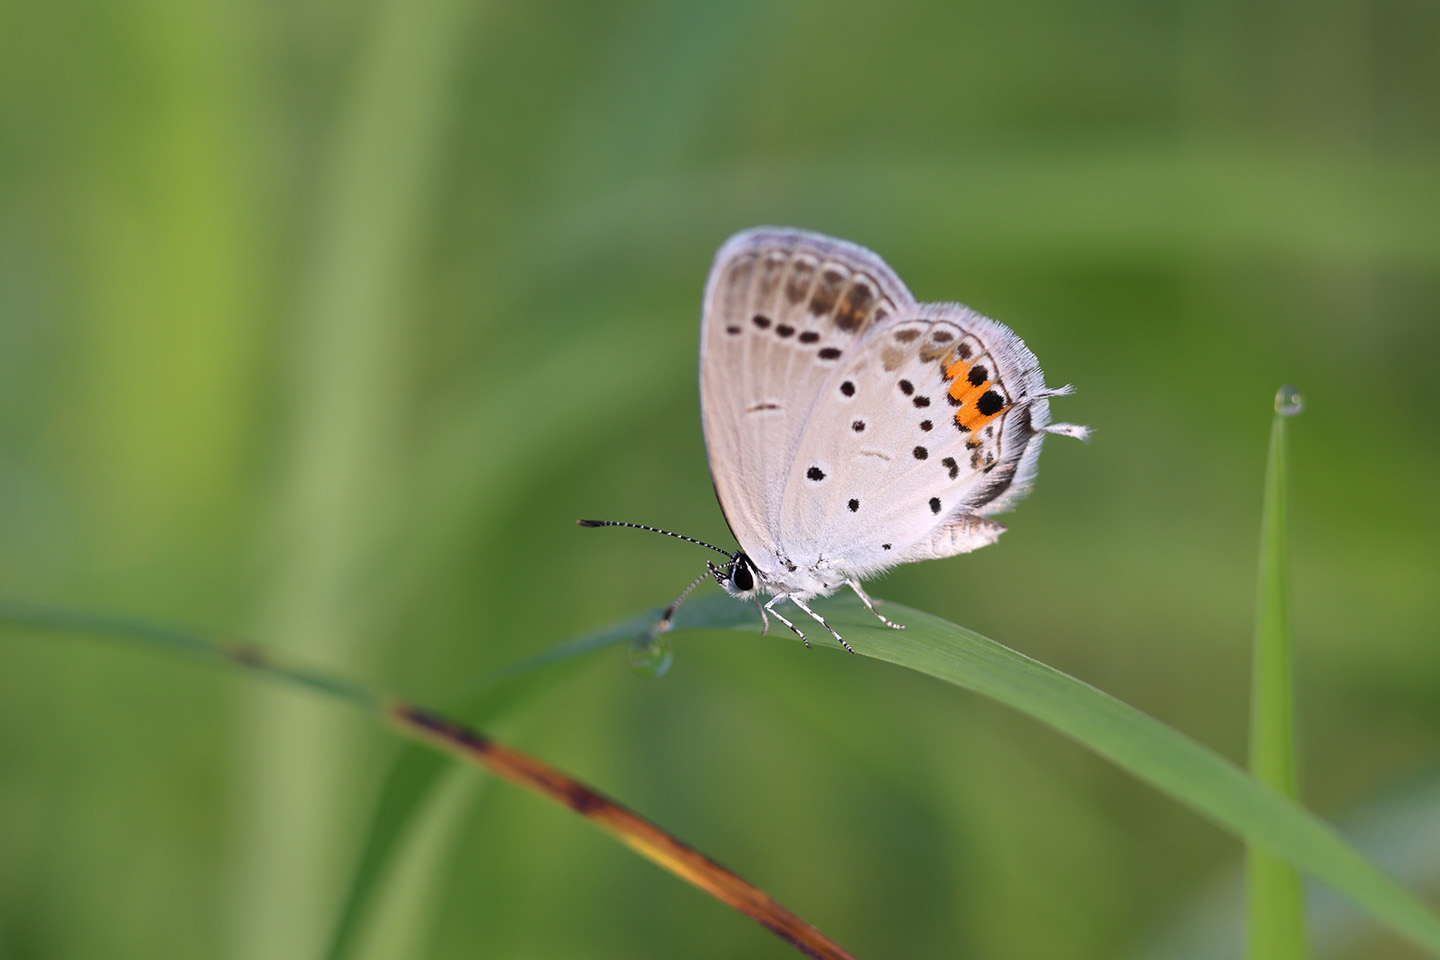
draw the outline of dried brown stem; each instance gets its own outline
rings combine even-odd
[[[477,764],[495,774],[573,810],[616,837],[639,854],[746,915],[816,960],[855,960],[851,954],[761,890],[642,817],[595,790],[532,757],[494,741],[476,731],[441,716],[406,703],[395,702],[386,711],[406,735],[428,742]]]

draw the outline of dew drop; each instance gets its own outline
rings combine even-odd
[[[629,651],[629,662],[633,671],[640,676],[659,678],[667,673],[673,662],[673,652],[669,640],[662,635],[649,632],[636,638]]]
[[[1278,391],[1275,398],[1275,410],[1283,416],[1293,416],[1302,412],[1304,403],[1302,395],[1294,386],[1284,385]]]

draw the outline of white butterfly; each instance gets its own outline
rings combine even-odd
[[[1032,487],[1044,433],[1087,438],[1086,427],[1049,422],[1049,398],[1074,392],[1071,386],[1047,390],[1037,359],[1012,330],[957,303],[921,304],[875,253],[844,241],[794,229],[757,228],[732,236],[717,254],[705,291],[700,340],[700,399],[707,451],[719,504],[741,551],[729,555],[725,565],[708,564],[710,574],[732,595],[744,599],[771,596],[759,609],[767,630],[770,613],[808,643],[807,638],[775,605],[787,599],[855,652],[808,602],[848,585],[883,623],[902,628],[881,616],[859,582],[895,565],[967,552],[994,542],[1005,527],[988,517],[1011,508]],[[678,598],[661,621],[663,627],[699,579]],[[610,521],[581,521],[583,525],[654,527]]]

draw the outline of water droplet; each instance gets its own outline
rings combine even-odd
[[[665,637],[651,632],[642,635],[636,638],[629,651],[629,664],[638,675],[656,678],[664,676],[673,664],[673,654],[669,640]]]
[[[1281,387],[1275,396],[1275,408],[1277,412],[1285,416],[1293,416],[1302,412],[1304,403],[1302,394],[1293,386],[1286,385]]]

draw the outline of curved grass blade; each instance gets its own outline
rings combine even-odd
[[[1230,761],[1170,727],[1090,685],[973,632],[917,610],[894,604],[886,606],[886,615],[908,626],[903,632],[881,628],[856,600],[842,596],[821,604],[826,617],[860,654],[913,669],[997,700],[1051,726],[1255,846],[1284,859],[1333,887],[1392,929],[1440,957],[1440,917],[1359,854],[1327,824],[1282,795],[1255,780]],[[729,597],[712,596],[690,602],[688,625],[759,632],[758,616]],[[812,644],[840,649],[823,631],[814,631]],[[737,625],[736,609],[749,613]]]
[[[481,800],[494,789],[497,780],[467,764],[447,763],[439,784],[432,790],[419,814],[413,818],[373,898],[373,908],[366,912],[354,937],[351,955],[355,960],[390,960],[394,958],[427,957],[435,953],[436,936],[454,874],[448,868],[460,855],[463,845],[457,841],[466,824],[473,820]]]
[[[1300,412],[1300,394],[1284,386],[1277,395],[1269,446],[1260,542],[1256,622],[1253,654],[1251,732],[1249,765],[1253,776],[1292,801],[1299,795],[1295,758],[1292,647],[1289,620],[1286,532],[1286,419]],[[1247,851],[1248,955],[1253,960],[1304,960],[1309,955],[1305,933],[1304,897],[1300,877],[1292,865],[1253,844]]]
[[[0,623],[36,629],[116,637],[206,661],[257,671],[270,677],[334,698],[346,701],[362,709],[374,712],[383,709],[384,700],[358,684],[324,672],[275,660],[264,649],[246,640],[204,635],[175,627],[102,614],[45,607],[0,600]]]
[[[322,672],[285,663],[253,644],[224,642],[179,629],[105,616],[0,603],[0,622],[35,628],[119,636],[205,659],[219,665],[238,666],[345,701],[389,722],[399,732],[455,755],[560,804],[585,817],[641,855],[748,916],[808,956],[821,960],[854,960],[853,956],[804,920],[737,875],[610,798],[534,758],[488,738],[471,727],[403,700],[386,698]],[[634,636],[633,626],[654,620],[636,618],[587,639],[541,655],[540,662],[553,662],[565,649],[601,645],[601,638]]]

